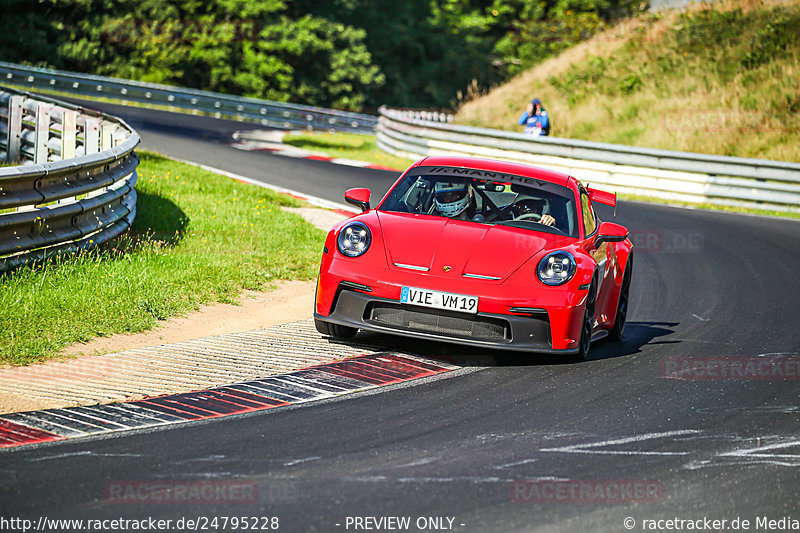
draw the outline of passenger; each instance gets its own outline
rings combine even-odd
[[[523,200],[516,204],[516,219],[521,220],[531,220],[547,226],[554,226],[555,222],[555,218],[550,214],[545,212],[546,210],[546,204],[544,201],[540,201],[528,199],[529,200]]]

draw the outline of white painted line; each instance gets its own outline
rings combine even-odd
[[[554,448],[544,448],[539,451],[546,452],[576,453],[591,454],[624,455],[647,455],[664,456],[687,455],[690,452],[664,452],[648,451],[626,450],[598,450],[592,448],[606,447],[621,444],[636,443],[656,439],[688,435],[694,435],[701,432],[697,430],[679,430],[667,432],[650,433],[629,437],[567,446]]]
[[[321,383],[312,380],[308,380],[304,378],[296,376],[282,376],[286,379],[292,383],[317,391],[318,390],[324,390],[314,387],[313,385]],[[330,383],[324,383],[325,386],[337,389],[336,391],[323,391],[325,392],[329,392],[332,394],[339,392],[345,392],[353,389],[349,389]]]
[[[719,454],[720,457],[741,457],[748,458],[753,457],[757,458],[778,459],[791,459],[800,460],[800,454],[786,454],[758,453],[772,450],[800,446],[800,440],[795,440],[791,441],[761,446],[751,449],[742,449]]]
[[[361,211],[353,206],[334,202],[294,190],[265,183],[254,179],[196,162],[180,159],[174,159],[177,161],[228,177],[233,179],[281,193],[301,198],[313,205],[324,208],[342,210],[354,213],[360,213]]]
[[[38,462],[69,457],[79,456],[83,456],[92,455],[92,451],[81,451],[79,452],[70,452],[59,454],[40,457],[34,457],[27,460],[30,462]]]
[[[74,436],[83,436],[88,435],[91,433],[63,425],[49,419],[40,419],[35,416],[35,411],[31,414],[27,413],[12,413],[7,419],[12,422],[58,435],[67,438]]]
[[[426,359],[407,353],[400,353],[398,354],[392,354],[399,357],[422,363],[429,365],[436,366],[445,369],[454,370],[462,368],[453,364],[448,363],[444,361],[436,359]]]
[[[295,460],[284,463],[284,466],[288,466],[287,467],[296,465],[311,461],[315,461],[320,459],[323,457],[317,456],[312,456],[314,457],[309,457]]]
[[[515,466],[519,466],[532,463],[539,460],[535,458],[527,459],[510,463],[505,464],[492,467],[495,469],[500,469],[500,470]]]
[[[275,150],[273,153],[280,156],[301,159],[305,159],[314,154],[310,154],[293,151],[287,150]],[[320,157],[327,157],[325,156],[317,156]]]
[[[450,483],[457,482],[480,483],[510,483],[517,480],[495,477],[480,477],[459,476],[455,477],[408,477],[398,478],[396,482],[403,483]]]
[[[330,160],[332,163],[342,165],[356,167],[360,167],[365,168],[372,164],[368,162],[362,161],[343,158],[335,158]]]
[[[117,411],[132,418],[140,418],[155,425],[171,423],[170,421],[162,418],[158,418],[158,413],[149,409],[139,406],[134,407],[123,403],[118,403],[116,404],[106,404],[102,406],[106,408]],[[178,417],[170,417],[176,420],[178,420]],[[164,414],[165,418],[171,415]]]
[[[340,391],[329,391],[314,387],[310,384],[303,383],[299,383],[294,380],[282,379],[283,375],[274,376],[276,382],[282,383],[295,388],[302,392],[305,390],[311,391],[315,394],[322,396],[328,396],[333,397],[340,393],[345,393],[351,390],[340,388]]]

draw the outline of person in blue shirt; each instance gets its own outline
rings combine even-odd
[[[549,135],[550,130],[549,117],[547,112],[542,106],[541,102],[538,98],[534,98],[520,117],[518,123],[525,126],[524,131],[525,134],[536,136],[543,135]]]

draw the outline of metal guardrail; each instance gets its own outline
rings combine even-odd
[[[465,155],[503,159],[528,163],[574,175],[583,181],[603,185],[624,193],[701,203],[732,205],[786,211],[800,211],[800,164],[768,160],[729,157],[674,151],[650,149],[549,137],[532,137],[519,133],[451,124],[452,117],[389,109],[384,107],[380,111],[376,142],[381,149],[399,156],[415,158],[428,155]]]
[[[234,96],[199,90],[63,71],[37,68],[4,62],[0,62],[0,82],[32,90],[39,89],[63,92],[77,96],[106,98],[149,105],[160,105],[188,112],[204,113],[219,118],[223,117],[256,122],[266,126],[289,129],[312,129],[362,133],[373,133],[377,122],[377,116],[250,98]]]
[[[330,110],[315,107],[281,103],[168,86],[36,68],[0,62],[0,81],[28,87],[61,91],[80,96],[100,96],[152,105],[162,105],[187,111],[258,122],[264,125],[282,128],[300,128],[377,133],[379,147],[388,152],[411,158],[427,155],[460,154],[520,161],[572,174],[588,182],[605,185],[620,192],[693,202],[722,204],[800,212],[800,164],[756,159],[737,158],[545,137],[534,138],[518,133],[455,125],[449,115],[424,111],[401,111],[382,108],[379,117]],[[38,161],[33,151],[37,145],[41,154],[44,147],[35,140],[31,128],[23,128],[20,139],[23,154]],[[56,110],[48,147],[50,153],[59,151],[59,114]],[[6,133],[0,125],[0,139]],[[68,135],[68,148],[72,141]]]
[[[136,214],[136,184],[138,159],[134,151],[139,142],[139,135],[122,120],[56,100],[0,87],[0,160],[17,165],[0,168],[0,272],[59,253],[91,248],[114,238],[130,227]]]

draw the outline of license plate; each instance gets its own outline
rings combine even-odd
[[[439,309],[471,313],[477,313],[478,307],[478,298],[476,297],[410,287],[402,287],[400,302]]]

